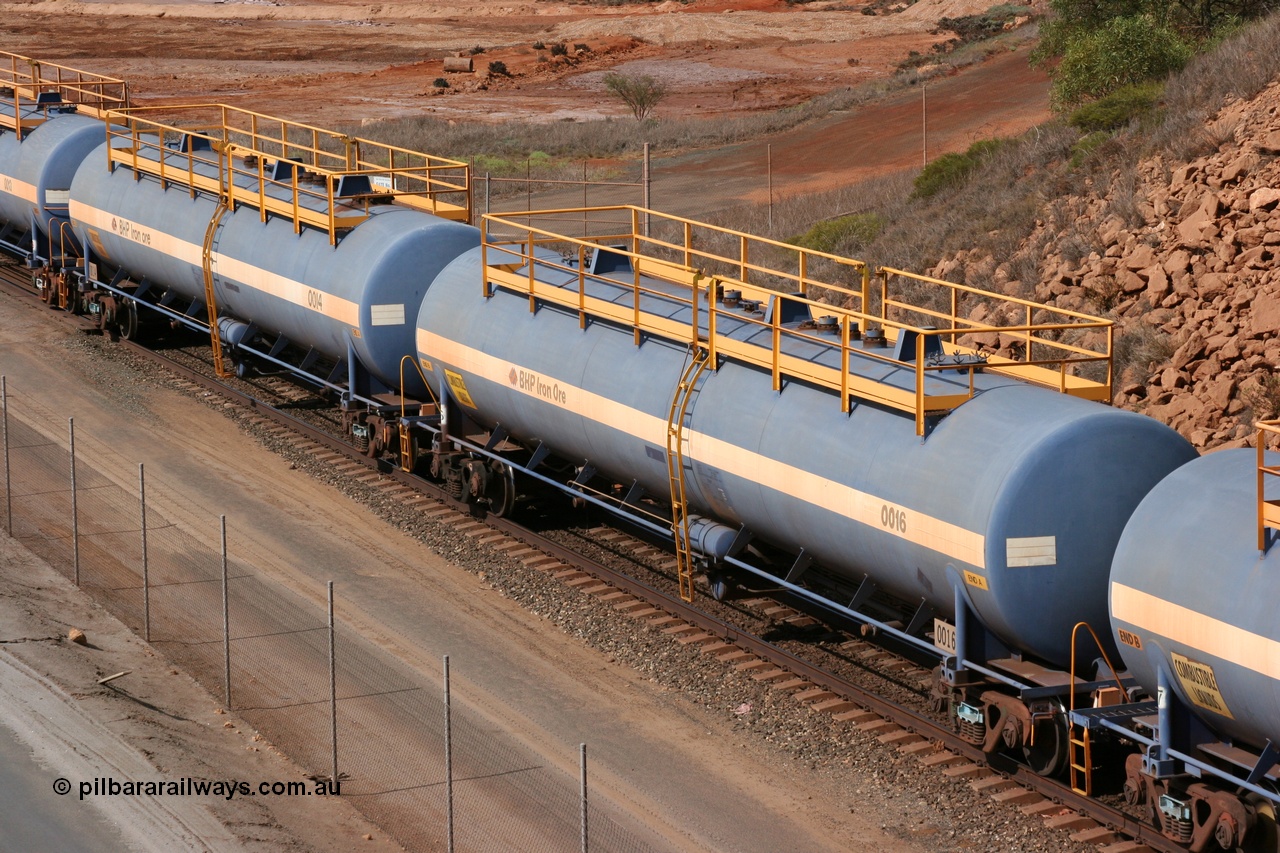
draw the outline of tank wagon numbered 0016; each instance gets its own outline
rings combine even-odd
[[[554,493],[616,513],[673,543],[681,595],[692,600],[699,575],[718,598],[747,583],[781,588],[935,665],[934,698],[960,734],[992,753],[1010,753],[1041,774],[1068,773],[1082,792],[1108,777],[1106,738],[1139,750],[1123,769],[1126,793],[1166,835],[1193,849],[1275,849],[1278,634],[1267,535],[1246,547],[1238,541],[1243,464],[1223,453],[1199,461],[1188,443],[1157,421],[1111,407],[1111,322],[973,289],[630,206],[487,216],[473,228],[467,164],[220,105],[135,107],[121,82],[12,56],[0,109],[0,243],[30,264],[43,298],[127,339],[178,326],[208,334],[217,372],[285,371],[337,398],[355,446],[442,481],[455,496],[499,515]],[[1205,590],[1223,564],[1235,574]],[[1272,517],[1258,492],[1261,531]]]

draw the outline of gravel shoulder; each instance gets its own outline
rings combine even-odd
[[[340,799],[303,797],[283,799],[211,796],[80,796],[80,784],[106,778],[150,782],[192,779],[247,782],[303,781],[303,772],[280,753],[253,740],[254,732],[234,715],[227,715],[199,684],[170,666],[130,630],[15,541],[0,535],[0,730],[0,736],[11,734],[40,770],[38,778],[23,779],[32,795],[59,801],[55,806],[39,802],[47,814],[23,813],[15,826],[6,825],[6,843],[19,840],[24,832],[37,832],[46,842],[59,836],[44,828],[47,822],[81,824],[86,818],[66,811],[82,810],[99,815],[84,832],[97,833],[95,849],[121,849],[159,853],[181,850],[252,851],[398,851],[402,849]],[[83,646],[65,640],[70,627],[84,630],[90,645]],[[71,782],[71,792],[59,797],[52,786],[59,777]],[[100,678],[127,670],[129,674],[103,687]]]

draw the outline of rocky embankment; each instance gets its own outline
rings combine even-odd
[[[1053,200],[1017,253],[1039,258],[1039,284],[1030,286],[1013,280],[1014,265],[961,252],[937,265],[932,274],[952,280],[972,279],[974,273],[989,275],[1006,291],[1063,307],[1107,316],[1116,320],[1116,405],[1143,412],[1173,426],[1202,450],[1249,444],[1255,421],[1280,415],[1280,263],[1280,84],[1277,80],[1253,100],[1230,102],[1205,128],[1195,147],[1204,153],[1188,162],[1172,162],[1164,155],[1140,161],[1135,171],[1116,170],[1108,179],[1093,180],[1090,194]]]

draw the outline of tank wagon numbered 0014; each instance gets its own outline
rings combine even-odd
[[[1043,775],[1068,771],[1082,792],[1106,776],[1104,737],[1140,748],[1127,764],[1126,793],[1166,835],[1194,849],[1280,849],[1274,842],[1276,697],[1268,560],[1239,553],[1241,600],[1202,595],[1212,550],[1240,521],[1210,496],[1239,487],[1239,475],[1150,418],[1111,409],[1109,321],[860,262],[630,206],[489,216],[472,228],[467,164],[224,106],[137,108],[121,82],[10,57],[8,100],[0,105],[0,244],[28,262],[45,299],[127,339],[178,326],[208,334],[217,372],[285,371],[338,398],[353,443],[441,481],[455,496],[500,515],[555,493],[617,513],[674,544],[681,595],[691,599],[700,575],[717,597],[745,584],[779,587],[935,665],[934,699],[962,735],[992,753],[1009,752]],[[1182,483],[1198,488],[1205,507],[1186,505]]]

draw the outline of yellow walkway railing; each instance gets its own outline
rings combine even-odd
[[[226,197],[230,206],[246,205],[258,209],[264,222],[270,214],[292,220],[296,232],[306,225],[326,231],[334,244],[342,233],[368,218],[371,205],[393,202],[466,223],[471,217],[471,172],[467,164],[224,105],[202,104],[137,108],[112,112],[107,130],[111,168],[121,166],[159,178],[163,184]]]
[[[27,132],[47,120],[51,114],[72,106],[79,113],[100,117],[111,111],[129,107],[128,84],[121,80],[38,60],[17,54],[0,51],[0,105],[0,126],[15,131],[19,139]]]
[[[528,296],[532,311],[540,301],[559,305],[578,314],[581,327],[594,317],[632,328],[637,343],[647,334],[706,348],[713,366],[721,356],[769,370],[776,391],[788,380],[803,381],[838,392],[844,412],[855,397],[914,414],[918,434],[924,434],[926,416],[948,412],[974,396],[972,369],[965,380],[956,376],[957,364],[929,363],[926,353],[978,354],[972,336],[996,334],[1026,344],[1020,358],[989,356],[981,369],[1007,374],[1075,396],[1111,401],[1111,321],[890,269],[881,270],[879,293],[872,292],[868,267],[862,262],[636,207],[620,206],[486,215],[481,222],[485,296],[497,285]],[[590,215],[628,218],[631,227],[580,237],[555,232],[542,224]],[[882,329],[890,347],[907,333],[913,336],[914,361],[894,358],[892,349],[865,348],[857,338],[870,328]],[[986,300],[1007,319],[1011,311],[1027,318],[1026,324],[996,326],[965,320],[960,311]],[[839,350],[839,367],[794,354],[783,342],[806,341]],[[589,257],[602,246],[629,265],[625,273],[588,273]],[[833,335],[812,329],[784,328],[783,304],[793,313],[807,311],[809,318],[827,317]],[[718,297],[731,289],[769,309],[756,316],[717,305]],[[718,331],[722,317],[769,331],[767,344]],[[643,303],[651,296],[690,307],[683,315],[645,311]],[[599,285],[630,288],[630,300],[601,298]],[[1096,363],[1105,382],[1078,376],[1075,369]],[[914,370],[914,383],[887,380],[904,369]],[[571,283],[565,287],[538,278],[550,272]],[[899,318],[913,313],[925,320],[943,321],[943,327]],[[892,369],[852,371],[854,362]],[[548,249],[560,253],[561,260],[546,256]],[[1094,347],[1084,342],[1092,334]]]
[[[1280,530],[1280,500],[1267,500],[1265,494],[1266,476],[1280,476],[1280,467],[1266,465],[1265,458],[1268,437],[1280,436],[1280,419],[1256,422],[1258,431],[1256,441],[1257,463],[1257,509],[1258,531],[1258,550],[1264,553],[1267,549],[1267,528]]]

